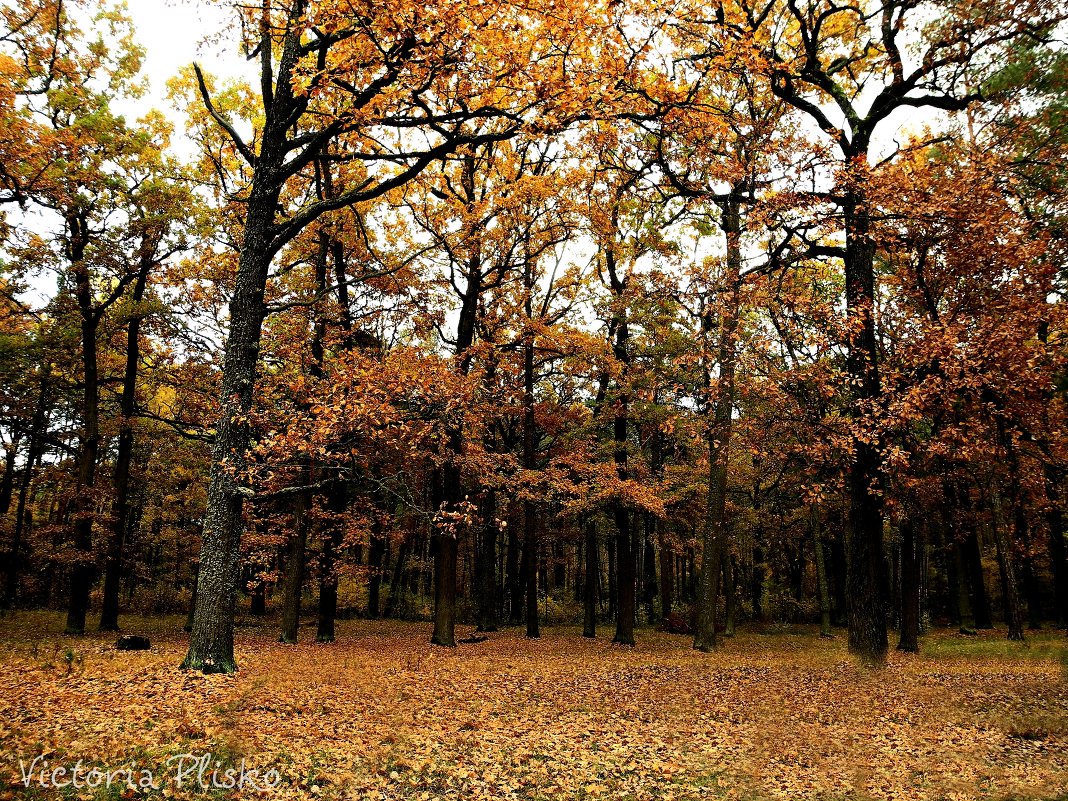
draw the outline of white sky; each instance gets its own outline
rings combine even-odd
[[[136,106],[138,113],[153,107],[173,118],[175,114],[166,97],[166,82],[195,60],[209,73],[233,76],[241,73],[246,65],[238,53],[233,39],[228,36],[217,37],[218,41],[205,41],[221,31],[231,21],[228,12],[220,5],[202,0],[126,0],[130,17],[135,25],[137,41],[145,48],[143,72],[150,82],[149,94]],[[175,131],[180,140],[181,128]]]

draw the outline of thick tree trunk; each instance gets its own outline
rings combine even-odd
[[[586,522],[585,543],[584,619],[583,637],[592,638],[596,637],[597,615],[597,608],[599,581],[598,547],[596,521],[592,518]]]
[[[435,541],[434,572],[435,606],[434,629],[431,642],[437,646],[455,647],[455,629],[456,573],[458,549],[458,540],[456,536],[438,535]]]
[[[905,519],[901,525],[901,554],[902,558],[901,571],[901,606],[899,640],[897,650],[915,653],[920,649],[918,644],[920,603],[920,577],[919,572],[920,564],[915,527],[910,519]]]
[[[251,435],[249,420],[258,361],[260,337],[265,313],[264,296],[270,259],[274,216],[279,193],[272,181],[263,180],[254,184],[249,202],[235,288],[230,304],[230,326],[222,371],[221,410],[212,451],[194,624],[189,649],[181,667],[209,673],[230,673],[238,669],[233,654],[234,622],[244,498],[252,496],[252,490],[242,485]]]
[[[134,440],[132,420],[136,412],[136,391],[140,351],[139,346],[140,327],[144,316],[136,306],[142,302],[152,262],[150,255],[144,255],[130,298],[134,306],[127,327],[126,360],[120,404],[120,424],[117,453],[113,476],[113,485],[115,496],[114,519],[108,543],[105,565],[102,606],[99,631],[114,631],[119,629],[118,615],[120,580],[125,537],[129,526],[130,508],[130,477]]]
[[[847,590],[849,633],[849,650],[865,660],[879,662],[885,658],[888,648],[885,596],[885,573],[883,547],[883,514],[881,492],[882,477],[877,444],[859,435],[854,441],[854,456],[849,468],[850,527]],[[869,404],[878,399],[881,391],[877,357],[875,304],[874,241],[871,235],[869,213],[862,189],[849,191],[843,206],[845,225],[845,282],[850,335],[847,344],[846,368],[856,399],[850,407],[857,424],[864,427]]]
[[[727,268],[724,303],[718,322],[718,356],[719,378],[713,393],[711,365],[705,365],[706,387],[709,394],[706,411],[712,414],[707,428],[706,441],[709,465],[701,573],[696,612],[694,648],[710,652],[716,645],[715,618],[721,563],[726,550],[727,525],[726,514],[727,473],[733,414],[736,343],[740,307],[741,255],[741,223],[738,199],[733,198],[723,205],[722,224],[727,244]],[[702,316],[702,327],[707,341],[715,325],[711,309],[705,309]]]

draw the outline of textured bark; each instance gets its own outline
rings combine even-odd
[[[1022,617],[1018,586],[1011,545],[1001,525],[994,523],[994,536],[1002,588],[1005,618],[1008,628],[1007,636],[1009,640],[1023,641],[1024,637]]]
[[[877,444],[858,437],[854,442],[854,457],[849,466],[850,535],[848,539],[847,614],[849,625],[849,650],[865,660],[879,662],[886,658],[888,643],[884,590],[883,513],[880,490],[882,481]],[[878,366],[874,306],[875,299],[874,248],[866,199],[861,187],[849,191],[843,206],[846,242],[844,259],[847,309],[851,325],[846,362],[847,372],[855,393],[855,402],[850,407],[859,426],[863,425],[868,405],[879,397],[881,390]]]
[[[738,199],[734,198],[723,204],[722,226],[727,242],[727,268],[724,304],[718,319],[718,357],[719,377],[713,391],[711,365],[705,366],[706,386],[709,396],[705,411],[711,418],[707,425],[706,442],[709,464],[702,560],[696,612],[695,632],[693,647],[702,651],[711,651],[716,645],[715,619],[722,559],[726,552],[727,523],[726,516],[727,473],[734,401],[736,345],[740,303],[741,245],[741,224]],[[706,340],[710,338],[717,322],[709,309],[702,316],[702,326]]]
[[[99,626],[100,631],[119,630],[118,616],[120,581],[124,543],[130,520],[130,478],[134,441],[132,420],[136,412],[136,391],[140,352],[139,345],[140,328],[144,315],[136,306],[142,302],[153,260],[154,249],[143,254],[131,296],[134,309],[127,324],[126,356],[120,405],[120,424],[116,460],[113,474],[114,506],[114,519],[108,543],[105,563],[102,608]]]

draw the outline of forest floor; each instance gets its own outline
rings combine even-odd
[[[920,656],[895,653],[881,670],[862,667],[848,656],[844,636],[821,641],[812,629],[773,627],[741,632],[711,656],[692,651],[689,638],[644,630],[635,649],[611,646],[608,635],[590,642],[570,628],[548,628],[540,641],[528,641],[517,628],[494,634],[485,642],[448,649],[430,647],[427,624],[358,621],[340,622],[337,643],[281,645],[274,626],[238,628],[238,675],[207,677],[177,669],[187,644],[178,618],[124,618],[125,630],[151,636],[150,652],[117,652],[112,634],[65,639],[58,614],[21,612],[0,621],[0,771],[0,798],[138,798],[119,775],[111,789],[42,789],[39,760],[28,790],[19,771],[41,755],[53,766],[149,767],[161,789],[148,797],[319,799],[873,799],[1068,799],[1068,663],[1058,631],[1034,634],[1025,645],[1003,641],[1001,631],[970,639],[945,631],[925,636]],[[201,790],[195,776],[175,787],[176,755],[207,753],[225,766],[279,770],[282,783],[272,792]]]

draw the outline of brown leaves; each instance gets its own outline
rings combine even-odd
[[[792,635],[742,634],[712,656],[695,653],[688,639],[646,632],[636,650],[614,648],[605,641],[583,641],[569,630],[551,632],[538,642],[504,631],[481,645],[445,651],[426,645],[423,625],[359,622],[341,624],[336,645],[278,645],[271,632],[245,629],[237,648],[242,670],[233,678],[184,673],[174,668],[185,638],[168,633],[169,622],[141,621],[160,648],[148,654],[115,656],[103,639],[64,640],[85,659],[82,674],[43,666],[50,647],[30,648],[42,631],[60,627],[56,616],[27,615],[4,621],[0,636],[0,721],[5,764],[16,767],[18,756],[47,752],[54,763],[81,758],[117,767],[132,759],[159,766],[173,753],[211,751],[219,760],[281,770],[284,784],[271,798],[490,799],[568,798],[637,799],[736,797],[823,799],[839,794],[878,799],[1049,795],[1068,780],[1068,695],[1053,651],[1036,642],[1028,657],[1011,644],[983,637],[966,656],[953,635],[932,635],[929,656],[894,656],[884,670],[861,669],[847,658],[844,642]]]

